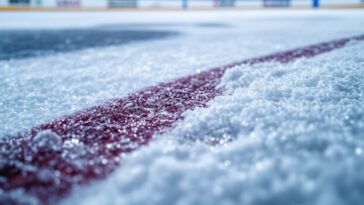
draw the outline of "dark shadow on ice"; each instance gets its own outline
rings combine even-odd
[[[193,27],[197,27],[216,28],[233,27],[233,25],[222,23],[150,23],[146,24],[142,23],[139,23],[135,24],[107,24],[99,26],[101,28],[126,28],[134,28],[132,29],[139,28],[167,28],[169,27],[174,28]]]
[[[91,29],[78,29],[56,30],[0,30],[0,60],[18,59],[43,55],[48,55],[53,53],[74,51],[88,48],[109,46],[114,45],[118,45],[140,41],[159,39],[177,35],[177,32],[165,31],[143,30],[132,30],[100,29],[95,28]]]
[[[220,23],[199,23],[201,24],[197,24],[195,25],[199,27],[210,28],[226,28],[233,27],[232,25]]]

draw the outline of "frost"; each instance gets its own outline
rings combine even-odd
[[[76,189],[73,195],[62,204],[96,205],[101,204],[120,205],[215,204],[241,204],[258,205],[262,204],[343,205],[361,205],[364,200],[364,176],[364,158],[362,154],[364,125],[364,70],[363,57],[364,43],[358,43],[311,59],[302,59],[290,64],[267,63],[250,66],[238,66],[228,71],[223,78],[220,87],[226,89],[225,94],[212,100],[206,108],[200,108],[186,112],[184,121],[178,123],[173,130],[156,138],[160,139],[128,156],[118,170],[106,180],[95,184],[82,190]],[[221,143],[211,146],[211,141]]]
[[[363,32],[362,26],[363,12],[348,10],[339,12],[327,11],[319,11],[312,13],[308,11],[283,12],[277,11],[234,12],[228,11],[219,11],[219,15],[202,12],[187,13],[179,12],[173,12],[174,18],[170,18],[170,14],[159,12],[153,14],[146,12],[132,14],[128,12],[96,13],[84,13],[74,12],[58,14],[54,13],[0,13],[1,29],[8,30],[14,27],[16,32],[32,26],[31,32],[41,32],[50,27],[61,27],[72,31],[79,30],[83,27],[96,27],[91,29],[98,29],[110,31],[124,29],[129,30],[168,31],[181,34],[175,37],[106,47],[90,47],[85,50],[79,50],[60,52],[56,54],[22,59],[0,60],[0,137],[39,125],[86,108],[99,104],[114,98],[119,98],[147,87],[233,62],[329,40],[357,35]],[[202,27],[195,24],[224,24],[228,27]],[[23,44],[28,45],[49,46],[26,41],[33,38],[25,38]],[[81,36],[77,32],[70,34],[77,38]],[[251,79],[247,76],[244,83],[249,84]],[[126,38],[134,38],[133,33]],[[31,49],[27,55],[33,56]],[[0,37],[0,50],[3,44]],[[98,27],[100,25],[111,25],[106,27]],[[347,26],[338,28],[338,24]],[[314,79],[308,83],[315,84]],[[316,32],[324,29],[325,32]]]
[[[91,187],[76,187],[72,196],[66,200],[65,204],[109,205],[166,204],[298,204],[346,204],[361,205],[363,198],[364,172],[362,148],[363,118],[363,45],[356,42],[342,51],[335,51],[314,59],[302,59],[294,63],[283,65],[275,63],[237,67],[227,72],[220,87],[226,89],[225,95],[217,98],[205,108],[196,109],[185,114],[185,120],[177,124],[175,129],[161,136],[154,136],[156,141],[131,155],[123,155],[112,160],[101,157],[83,160],[88,153],[96,153],[102,149],[110,150],[119,145],[110,143],[100,148],[96,142],[90,146],[84,144],[88,136],[84,132],[62,138],[49,130],[33,138],[34,146],[23,149],[22,139],[9,139],[15,153],[10,159],[24,158],[29,162],[46,159],[57,153],[62,155],[67,167],[54,161],[47,161],[49,166],[38,169],[28,164],[16,163],[10,168],[3,166],[14,162],[0,162],[2,170],[18,171],[27,181],[33,177],[41,180],[42,184],[58,184],[60,179],[70,184],[85,182],[81,175],[73,175],[73,170],[86,170],[90,175],[102,176],[102,171],[96,165],[109,163],[111,167],[121,160],[121,167],[105,181],[93,183]],[[39,28],[50,27],[89,26],[124,22],[123,28],[140,30],[141,26],[129,24],[149,21],[148,28],[157,31],[172,31],[182,34],[174,38],[97,48],[91,47],[85,50],[76,50],[44,56],[0,61],[0,137],[21,131],[112,99],[122,97],[146,87],[233,62],[319,42],[362,34],[363,11],[346,11],[242,12],[223,11],[216,13],[197,12],[189,13],[181,12],[148,14],[143,12],[132,14],[128,12],[96,13],[91,14],[72,12],[62,15],[47,13],[1,13],[2,29],[28,27]],[[15,203],[39,204],[37,200],[29,196],[21,189],[8,192],[0,191],[0,204]],[[196,22],[221,23],[227,27],[205,26],[195,26]],[[53,168],[59,166],[71,176],[62,177]],[[104,27],[111,30],[121,28],[117,25]],[[155,22],[173,22],[169,25],[159,25]],[[4,155],[9,148],[4,146],[0,149]],[[169,18],[170,14],[177,15],[179,19]],[[0,177],[0,183],[5,183],[5,179]],[[151,102],[159,100],[150,98]],[[170,114],[166,109],[165,116]]]

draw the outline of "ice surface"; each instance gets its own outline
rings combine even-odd
[[[88,47],[88,49],[23,59],[1,60],[0,65],[0,137],[50,121],[90,106],[115,98],[119,98],[148,86],[174,79],[217,66],[248,58],[318,42],[361,34],[363,31],[362,26],[363,12],[349,10],[347,11],[304,11],[224,12],[134,12],[84,13],[70,12],[64,13],[10,12],[0,13],[0,33],[32,28],[29,32],[36,33],[40,31],[49,32],[49,28],[61,33],[66,29],[114,29],[117,34],[120,30],[135,31],[148,30],[148,32],[176,32],[180,34],[174,37],[106,47]]]
[[[170,36],[176,35],[176,33],[166,31],[162,32],[146,30],[130,30],[113,28],[111,29],[105,27],[103,28],[77,29],[60,29],[56,30],[52,29],[34,30],[29,29],[19,30],[4,30],[0,32],[0,60],[5,60],[38,56],[45,56],[60,52],[67,52],[79,50],[96,47],[103,47],[115,45],[120,45],[139,41],[143,41],[164,38]]]
[[[184,121],[180,123],[170,132],[158,137],[156,141],[127,157],[123,166],[105,181],[95,183],[90,187],[83,190],[75,190],[73,196],[64,201],[63,205],[74,204],[86,205],[99,204],[119,205],[150,204],[162,205],[173,204],[227,204],[330,204],[335,205],[354,204],[362,204],[364,197],[363,191],[364,181],[364,156],[362,152],[364,145],[364,69],[364,43],[355,42],[344,48],[310,59],[304,59],[285,65],[274,63],[268,63],[251,66],[239,66],[227,72],[223,78],[221,86],[226,89],[226,94],[211,101],[207,108],[200,108],[186,113]],[[222,143],[214,146],[209,145],[212,138]]]
[[[227,89],[226,94],[212,101],[207,108],[186,112],[186,120],[169,133],[156,137],[160,139],[123,160],[122,166],[104,182],[98,182],[89,188],[75,189],[73,195],[63,204],[159,204],[294,204],[298,201],[302,204],[359,204],[362,200],[363,174],[363,144],[361,135],[363,129],[363,45],[354,43],[350,47],[320,56],[314,59],[302,60],[288,65],[264,64],[251,67],[244,66],[233,69],[226,74],[221,86]],[[300,11],[279,13],[274,11],[265,13],[257,12],[220,12],[215,16],[204,12],[186,13],[91,13],[68,13],[63,16],[55,13],[0,13],[0,28],[5,30],[33,28],[37,30],[94,27],[98,25],[112,29],[163,31],[180,33],[172,38],[103,47],[88,47],[87,49],[27,58],[0,61],[0,137],[47,122],[113,98],[119,98],[148,86],[235,61],[318,42],[362,34],[363,13],[353,11]],[[79,140],[70,138],[64,141],[62,146],[68,160],[81,167],[83,162],[76,159],[78,155],[88,151]],[[49,169],[35,170],[29,167],[31,173],[47,182],[57,183],[57,173],[50,173]],[[35,144],[47,148],[48,140],[59,142],[58,137],[49,132],[42,133]],[[0,193],[0,200],[4,197],[26,201],[30,201],[21,189],[10,193]],[[218,141],[222,145],[210,146]]]

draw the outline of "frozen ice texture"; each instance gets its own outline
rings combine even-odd
[[[363,44],[352,43],[352,46],[312,59],[304,59],[284,66],[277,63],[238,67],[226,73],[221,85],[226,91],[225,95],[215,99],[208,107],[188,112],[184,121],[169,132],[139,151],[129,156],[122,156],[122,166],[104,182],[96,182],[90,187],[76,188],[71,197],[65,200],[63,204],[127,204],[294,204],[298,201],[302,204],[360,204],[363,199],[363,140]],[[42,21],[44,13],[1,13],[0,23],[3,29],[15,28],[84,27],[107,23],[136,23],[146,21],[151,30],[170,30],[180,32],[180,36],[174,38],[116,46],[89,49],[34,58],[0,61],[0,137],[47,122],[116,97],[121,97],[146,87],[235,61],[328,40],[362,34],[363,13],[351,11],[299,11],[283,13],[269,12],[265,14],[252,12],[221,12],[213,18],[204,12],[188,13],[178,13],[178,21],[159,13],[151,19],[150,14],[134,13],[135,19],[123,18],[127,13],[96,13],[91,21],[89,14],[69,13],[58,25],[51,22],[62,18],[57,14],[51,13],[46,14],[49,21]],[[81,141],[71,138],[64,141],[62,146],[67,159],[77,167],[86,166],[79,156],[92,150],[85,150]],[[33,177],[41,178],[45,183],[57,183],[58,175],[47,168],[35,171],[33,167],[21,167]],[[10,193],[0,193],[0,200],[9,198],[36,204],[36,200],[27,195],[20,189]],[[155,25],[154,22],[175,23],[168,25]],[[111,163],[98,158],[95,163]],[[130,26],[140,30],[140,26]],[[25,156],[32,160],[31,154]]]
[[[359,10],[347,10],[345,11],[293,11],[235,12],[226,11],[212,12],[166,12],[103,12],[90,13],[84,12],[53,13],[23,12],[8,12],[0,13],[0,33],[11,30],[24,30],[30,28],[33,33],[51,29],[61,33],[68,29],[96,29],[117,30],[116,34],[122,29],[136,31],[147,30],[151,33],[166,32],[175,32],[181,34],[170,38],[136,42],[106,47],[91,47],[87,49],[70,52],[59,52],[55,54],[22,59],[0,60],[0,137],[45,123],[94,105],[99,104],[114,98],[120,98],[143,88],[232,62],[325,41],[362,34],[363,13]]]
[[[105,181],[95,183],[90,187],[80,190],[76,189],[71,197],[64,201],[64,205],[73,204],[87,205],[100,204],[120,205],[149,204],[163,205],[172,204],[252,204],[304,204],[361,205],[364,199],[364,165],[364,157],[361,151],[364,147],[364,63],[364,43],[354,42],[347,47],[310,59],[303,59],[284,65],[277,63],[267,63],[250,66],[239,66],[228,71],[224,76],[220,86],[226,89],[225,94],[211,101],[207,108],[198,108],[185,114],[185,119],[169,132],[158,137],[156,141],[125,158],[123,165]],[[211,138],[221,143],[211,147]]]

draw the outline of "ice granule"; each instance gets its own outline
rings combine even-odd
[[[34,137],[32,141],[33,145],[33,150],[36,151],[40,150],[41,149],[52,151],[59,151],[62,149],[62,145],[63,143],[61,138],[57,133],[53,132],[50,130],[46,130],[40,132]]]

